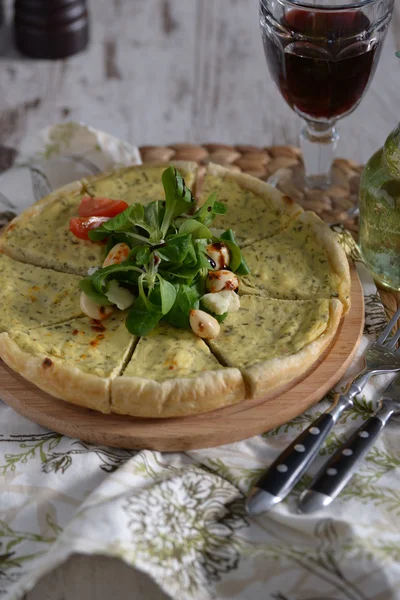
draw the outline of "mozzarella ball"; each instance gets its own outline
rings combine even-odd
[[[230,252],[228,247],[222,242],[215,242],[217,243],[210,244],[206,247],[206,251],[208,256],[213,260],[216,266],[215,269],[223,269],[229,266],[230,260]]]
[[[237,277],[233,272],[226,270],[219,270],[215,271],[209,271],[207,279],[206,286],[207,290],[211,292],[219,292],[225,290],[236,290],[239,285],[239,281]]]
[[[113,311],[112,306],[101,306],[99,305],[87,295],[83,292],[81,292],[80,301],[80,306],[83,313],[87,316],[92,319],[99,320],[103,320],[109,316]]]
[[[121,263],[127,259],[130,252],[130,249],[128,245],[124,243],[118,243],[110,250],[105,259],[102,266],[105,267],[112,265]]]
[[[203,311],[194,309],[190,311],[189,319],[191,328],[196,335],[202,338],[208,339],[212,339],[218,336],[220,331],[220,326],[217,320],[209,314]]]
[[[239,310],[240,306],[240,300],[238,294],[231,290],[225,290],[220,292],[214,293],[209,293],[204,295],[201,299],[202,302],[205,307],[206,308],[215,314],[220,315],[229,312],[235,312]]]

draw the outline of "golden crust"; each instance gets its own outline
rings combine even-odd
[[[44,354],[40,356],[35,356],[22,350],[11,338],[7,333],[1,333],[0,338],[0,356],[8,366],[47,393],[71,403],[105,413],[110,413],[110,380],[83,372],[74,366],[54,357],[50,358]]]
[[[336,299],[331,299],[329,310],[329,321],[326,329],[318,338],[304,347],[298,352],[290,356],[268,360],[243,370],[243,375],[250,389],[250,397],[261,397],[304,374],[315,362],[322,353],[329,347],[335,336],[343,311],[342,303]]]
[[[217,164],[210,163],[207,168],[207,174],[223,178],[228,180],[230,179],[235,181],[242,187],[256,194],[267,201],[274,206],[274,208],[291,216],[294,218],[298,215],[303,212],[303,208],[288,196],[283,194],[278,189],[263,181],[247,174],[236,172]]]
[[[114,379],[111,384],[111,412],[141,417],[155,417],[160,418],[179,417],[203,413],[237,403],[245,399],[245,387],[242,375],[237,368],[221,368],[220,370],[203,372],[195,378],[170,379],[160,382],[138,377],[127,377],[121,376]]]

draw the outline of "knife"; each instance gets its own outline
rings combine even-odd
[[[317,474],[308,488],[301,494],[298,506],[299,512],[308,514],[328,506],[338,495],[358,469],[360,463],[374,444],[392,415],[400,410],[400,376],[397,376],[383,393],[379,403],[378,409],[332,456],[323,466]]]

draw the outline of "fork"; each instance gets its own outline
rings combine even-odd
[[[310,486],[300,496],[298,507],[299,512],[308,514],[328,506],[342,490],[356,471],[363,459],[374,444],[393,414],[400,411],[400,375],[399,374],[383,392],[377,409],[367,420],[332,456],[322,467],[313,480]]]
[[[396,344],[400,337],[400,329],[388,340],[392,329],[400,317],[400,307],[374,343],[370,346],[365,355],[365,367],[350,384],[345,393],[336,396],[331,406],[321,415],[288,446],[262,475],[250,492],[246,502],[246,509],[249,515],[254,515],[268,511],[285,498],[299,480],[314,458],[334,425],[344,411],[353,406],[353,400],[362,390],[370,378],[374,375],[400,371],[400,350],[396,350]]]

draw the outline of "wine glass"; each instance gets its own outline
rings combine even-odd
[[[306,121],[300,135],[300,143],[303,153],[305,173],[305,184],[308,189],[326,189],[330,183],[330,171],[339,136],[335,126],[337,120],[349,114],[358,106],[374,74],[393,10],[394,0],[320,0],[316,2],[295,0],[260,0],[260,21],[263,45],[270,73],[279,90],[290,107]]]

